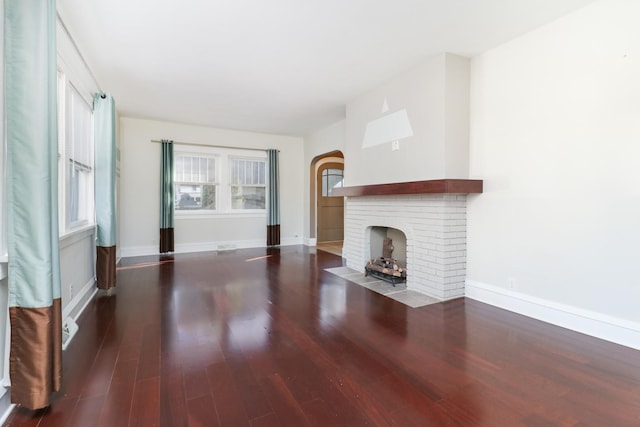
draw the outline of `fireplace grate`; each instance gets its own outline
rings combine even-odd
[[[394,286],[398,283],[406,282],[406,268],[399,264],[398,261],[391,257],[393,251],[392,238],[385,237],[383,243],[383,256],[370,260],[365,267],[365,277],[369,275],[379,278],[390,283]]]
[[[394,276],[393,274],[389,274],[381,271],[376,270],[367,266],[365,269],[365,277],[369,275],[373,276],[390,283],[395,287],[396,284],[406,282],[406,275],[401,277]]]

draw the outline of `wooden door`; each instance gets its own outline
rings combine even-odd
[[[320,166],[317,175],[317,242],[339,241],[343,240],[344,234],[344,198],[331,195],[332,189],[336,187],[342,187],[343,167],[343,163],[327,163]]]

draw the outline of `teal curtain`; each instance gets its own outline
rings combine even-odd
[[[160,253],[174,252],[174,168],[173,141],[167,140],[161,140],[161,165],[160,218]]]
[[[268,204],[267,208],[268,212],[267,225],[267,246],[274,246],[280,244],[280,202],[279,179],[279,151],[275,149],[267,149],[268,171]]]
[[[107,94],[94,94],[94,132],[95,198],[96,217],[97,227],[96,257],[96,281],[99,289],[109,289],[116,286],[116,152],[115,103],[113,97]]]
[[[11,331],[10,367],[11,401],[31,409],[49,406],[51,393],[60,389],[62,377],[61,360],[61,341],[62,337],[61,316],[58,218],[57,124],[56,0],[4,0],[4,12],[6,160],[7,233],[9,264],[8,284]]]

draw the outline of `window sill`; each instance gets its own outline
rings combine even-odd
[[[70,246],[76,242],[86,238],[90,236],[95,233],[96,225],[94,224],[89,224],[72,230],[65,234],[59,236],[60,249]]]
[[[82,240],[90,236],[94,233],[96,226],[94,225],[87,225],[60,236],[59,235],[60,249],[67,247],[78,241]],[[8,272],[8,254],[0,254],[0,280],[6,279]]]
[[[7,277],[8,273],[8,254],[3,254],[1,255],[0,256],[0,280],[4,280]]]
[[[205,212],[191,211],[187,213],[183,212],[179,213],[176,212],[174,217],[176,220],[203,219],[228,219],[251,218],[265,218],[267,214],[264,210],[256,212],[249,212],[245,211],[239,212]]]

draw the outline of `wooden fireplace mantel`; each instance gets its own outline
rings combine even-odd
[[[336,196],[343,196],[347,197],[362,196],[397,195],[418,194],[438,194],[447,193],[470,194],[483,192],[483,180],[454,179],[440,179],[438,180],[430,180],[370,185],[356,186],[337,188],[333,189],[332,194]]]

